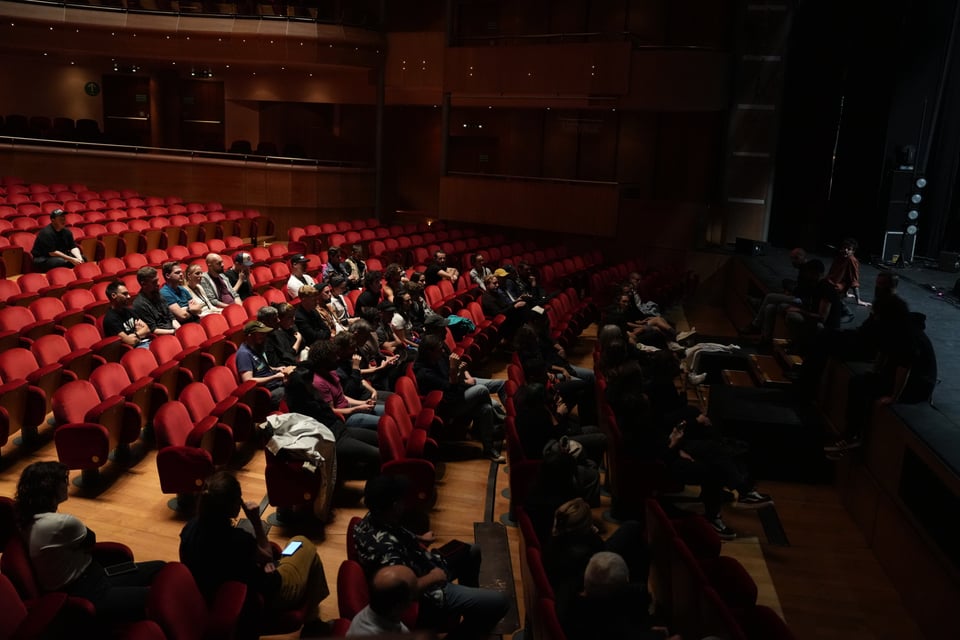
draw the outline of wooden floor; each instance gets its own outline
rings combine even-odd
[[[759,601],[780,611],[798,638],[890,639],[907,640],[923,637],[906,613],[890,582],[879,567],[832,487],[766,483],[761,487],[775,497],[778,513],[791,545],[787,547],[768,545],[755,512],[724,513],[728,523],[743,534],[740,539],[724,544],[723,553],[739,558],[759,585]],[[69,499],[60,509],[81,518],[103,540],[118,540],[130,545],[138,559],[177,560],[178,534],[184,523],[167,506],[168,497],[160,494],[154,450],[136,465],[120,471],[107,489],[93,497],[72,486]],[[440,544],[452,538],[472,539],[474,522],[483,519],[490,463],[479,459],[448,464],[431,524]],[[360,501],[361,484],[350,482],[318,544],[332,594],[322,605],[322,618],[336,618],[336,570],[345,557],[345,526],[352,516],[365,513]],[[13,497],[20,471],[32,461],[57,459],[52,441],[31,452],[20,451],[12,442],[3,448],[0,470],[0,494]],[[238,471],[246,499],[261,500],[265,495],[263,455],[258,453]],[[717,309],[701,308],[690,313],[690,321],[704,333],[733,336],[733,329]],[[571,358],[590,367],[595,327],[589,329]],[[516,529],[510,528],[509,535],[518,606],[522,607]],[[500,495],[508,477],[501,467],[496,475],[494,519],[507,511],[507,500]],[[506,361],[494,361],[478,374],[504,378]],[[268,535],[282,545],[291,533],[275,526]]]

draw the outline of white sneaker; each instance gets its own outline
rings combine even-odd
[[[688,376],[688,380],[692,385],[697,386],[703,384],[707,376],[706,372],[697,374],[695,373],[690,373]]]
[[[671,351],[676,352],[685,352],[686,348],[676,342],[669,342],[667,346]]]
[[[689,330],[678,333],[676,337],[677,342],[681,342],[698,333],[695,327],[691,327]]]

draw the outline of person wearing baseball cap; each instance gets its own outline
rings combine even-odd
[[[242,300],[253,294],[250,273],[250,269],[254,263],[252,257],[249,253],[241,251],[236,254],[233,259],[233,266],[225,270],[224,274],[227,278],[230,284],[236,292],[238,298]]]
[[[310,275],[306,273],[306,268],[309,261],[305,255],[299,253],[294,255],[290,259],[290,276],[287,282],[287,291],[290,299],[297,298],[301,287],[308,285],[316,285],[315,281]]]
[[[284,384],[286,379],[294,370],[295,366],[271,367],[268,363],[264,350],[267,335],[274,330],[262,322],[254,319],[245,324],[243,329],[245,337],[236,354],[236,367],[242,383],[252,380],[256,383],[265,387],[270,391],[273,408],[278,407],[285,394]]]
[[[72,268],[85,260],[75,242],[73,234],[66,228],[65,213],[62,209],[54,209],[50,215],[50,224],[42,228],[37,234],[31,254],[33,259],[33,272],[45,272],[57,267],[65,267]]]

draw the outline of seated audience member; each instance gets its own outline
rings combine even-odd
[[[529,306],[534,306],[531,296],[522,292],[517,281],[517,274],[512,265],[507,264],[503,267],[499,268],[492,272],[498,279],[500,289],[506,294],[509,299],[516,300],[525,300]]]
[[[762,340],[772,337],[775,328],[776,318],[785,311],[788,306],[795,305],[799,295],[797,288],[799,280],[799,275],[797,280],[784,280],[782,293],[767,293],[761,303],[756,314],[751,322],[739,331],[743,334],[760,334]],[[801,248],[794,248],[789,255],[792,266],[799,271],[807,259],[805,250]]]
[[[393,316],[390,320],[390,324],[397,339],[400,343],[408,349],[416,349],[420,338],[414,328],[412,320],[413,305],[413,298],[409,291],[404,287],[395,298],[395,312]]]
[[[514,333],[525,320],[527,301],[523,299],[513,299],[507,292],[500,290],[499,279],[496,275],[488,275],[485,281],[485,289],[480,299],[481,305],[484,314],[488,319],[503,314],[506,318],[500,329],[501,335],[508,340],[512,339]]]
[[[824,447],[825,452],[834,459],[848,450],[862,446],[864,434],[873,413],[874,404],[878,402],[883,405],[929,402],[937,382],[938,368],[935,351],[925,331],[925,314],[910,312],[907,303],[895,294],[875,299],[873,307],[877,321],[883,328],[872,370],[852,376],[848,384],[845,429],[840,438]]]
[[[223,308],[240,301],[239,296],[225,273],[223,259],[219,254],[211,253],[206,256],[207,272],[203,274],[200,283],[209,300],[218,308]]]
[[[400,618],[418,598],[418,578],[411,568],[400,565],[391,565],[379,569],[370,581],[370,603],[354,616],[347,632],[346,636],[373,636],[383,634],[401,634],[410,632]]]
[[[429,305],[425,297],[422,277],[417,277],[415,281],[413,277],[407,283],[405,289],[410,295],[410,304],[408,308],[409,319],[415,331],[422,334],[429,317],[439,317]],[[413,276],[421,276],[417,272]]]
[[[386,268],[383,275],[383,283],[381,288],[382,294],[382,299],[392,303],[396,303],[396,298],[404,288],[406,280],[406,275],[402,266],[397,263],[391,263]]]
[[[564,504],[579,497],[589,504],[599,504],[600,486],[600,477],[597,469],[577,464],[572,448],[565,446],[557,441],[552,441],[550,446],[545,448],[536,476],[531,485],[524,506],[539,540],[544,543],[551,538],[556,511]]]
[[[354,315],[358,317],[362,317],[362,311],[366,308],[376,308],[381,301],[382,287],[382,274],[380,271],[372,270],[367,272],[364,278],[363,283],[364,288],[356,300],[354,306]]]
[[[351,248],[351,252],[345,261],[345,266],[349,269],[349,273],[346,277],[346,281],[350,289],[355,289],[360,287],[367,269],[366,264],[363,259],[363,247],[359,244],[354,244]]]
[[[241,382],[252,380],[270,390],[273,408],[277,408],[284,397],[284,383],[288,375],[296,368],[292,366],[273,367],[269,365],[264,350],[267,334],[274,330],[258,320],[251,320],[244,325],[245,339],[238,349],[236,356],[236,367]]]
[[[349,278],[350,272],[349,266],[345,262],[339,246],[330,246],[327,251],[328,257],[328,263],[322,268],[321,280],[328,280],[334,273]]]
[[[306,285],[300,288],[299,295],[300,301],[295,310],[295,324],[303,339],[303,343],[309,346],[319,340],[328,340],[333,334],[332,328],[328,325],[319,309],[320,303],[320,292],[312,285]]]
[[[383,405],[372,399],[359,400],[346,396],[335,370],[337,366],[337,347],[331,340],[317,342],[311,345],[309,350],[308,361],[313,374],[313,385],[319,399],[329,405],[335,414],[343,420],[348,427],[358,427],[376,430],[379,420],[379,416],[383,415]]]
[[[545,290],[539,285],[536,273],[530,265],[526,262],[521,261],[517,264],[516,275],[514,279],[519,297],[529,300],[532,305],[542,304],[547,298]]]
[[[236,293],[236,297],[242,300],[252,295],[253,291],[251,282],[250,269],[254,264],[251,254],[244,252],[238,252],[234,257],[234,263],[231,268],[225,270],[224,274]]]
[[[183,269],[178,262],[172,261],[162,264],[162,273],[166,283],[160,289],[160,294],[173,316],[181,325],[191,322],[198,322],[202,311],[202,306],[183,285],[184,279]]]
[[[627,334],[632,342],[637,342],[661,348],[667,347],[676,337],[676,332],[667,320],[661,316],[659,307],[655,302],[642,300],[639,293],[639,274],[632,273],[633,279],[629,280],[627,285],[622,286],[620,294],[614,306],[607,310],[611,319],[606,321],[620,326]]]
[[[361,356],[361,376],[380,392],[389,392],[394,388],[396,380],[403,373],[403,369],[400,365],[400,355],[394,355],[388,356],[381,351],[375,329],[369,322],[363,319],[359,319],[349,327],[349,334],[353,336],[356,353]]]
[[[708,416],[697,407],[690,404],[685,395],[677,389],[676,380],[681,374],[679,363],[672,353],[661,351],[651,354],[648,359],[647,376],[644,386],[651,408],[651,416],[664,432],[669,431],[674,425],[683,424],[686,441],[693,439],[713,438],[718,436]]]
[[[643,377],[639,370],[633,370],[609,381],[607,392],[608,400],[615,413],[625,452],[639,461],[657,460],[663,463],[669,476],[685,484],[701,485],[700,499],[703,503],[705,516],[723,539],[733,539],[737,534],[721,519],[720,510],[723,499],[723,488],[727,487],[737,492],[736,508],[756,509],[772,505],[774,500],[769,496],[758,492],[746,469],[739,458],[744,452],[715,439],[685,439],[685,424],[660,425],[652,418],[649,399],[642,391]]]
[[[175,333],[175,329],[180,326],[173,316],[168,305],[161,296],[158,274],[155,268],[147,266],[139,268],[136,275],[141,290],[134,300],[132,308],[134,316],[143,321],[150,330],[149,338],[158,335],[171,335]]]
[[[475,433],[483,446],[483,455],[494,462],[502,464],[506,460],[497,450],[494,443],[495,429],[495,414],[491,397],[491,391],[499,393],[503,386],[503,380],[489,381],[489,386],[470,376],[465,364],[456,353],[445,357],[443,341],[436,335],[427,335],[421,342],[414,370],[420,392],[424,394],[437,390],[443,392],[443,397],[437,409],[438,414],[446,420],[457,418],[472,420]]]
[[[186,276],[185,287],[189,292],[194,300],[200,302],[200,317],[214,313],[221,313],[222,309],[214,304],[214,300],[208,297],[201,284],[203,273],[201,267],[197,264],[193,264],[187,267]]]
[[[290,258],[290,275],[286,285],[286,289],[289,299],[293,299],[298,297],[301,287],[308,285],[316,285],[315,281],[310,275],[306,273],[306,267],[309,261],[303,254],[296,254]]]
[[[337,364],[335,371],[340,381],[346,396],[365,401],[371,399],[376,401],[392,394],[385,390],[382,397],[374,386],[363,377],[363,357],[356,351],[355,337],[351,332],[346,331],[335,336],[333,342],[336,348]]]
[[[314,544],[302,535],[291,539],[301,544],[292,555],[278,557],[265,534],[257,502],[244,502],[240,483],[230,472],[218,471],[207,479],[199,501],[197,515],[185,524],[180,535],[180,559],[191,571],[201,592],[212,602],[219,586],[226,581],[240,581],[248,586],[248,605],[258,606],[256,598],[262,599],[262,606],[270,613],[306,607],[306,620],[303,636],[321,628],[318,605],[329,593],[323,566]],[[241,510],[251,525],[253,532],[233,525]]]
[[[21,473],[17,486],[15,506],[19,523],[39,587],[45,592],[62,591],[72,596],[87,599],[94,605],[98,619],[104,623],[123,622],[145,618],[150,583],[165,563],[158,561],[136,563],[131,571],[110,577],[92,554],[97,535],[74,516],[57,512],[59,505],[68,499],[69,469],[59,462],[46,461],[30,463]]]
[[[380,472],[380,457],[377,432],[366,428],[348,426],[333,411],[329,404],[321,400],[313,384],[314,374],[308,362],[301,362],[289,376],[286,385],[286,401],[289,411],[312,417],[330,429],[335,437],[338,469],[337,481],[356,478],[368,478]]]
[[[364,500],[369,512],[356,527],[354,537],[360,563],[370,578],[384,567],[404,566],[412,570],[417,577],[420,608],[419,623],[434,628],[452,616],[461,617],[460,624],[447,635],[452,638],[485,638],[509,609],[509,600],[502,592],[479,588],[480,547],[454,541],[441,550],[431,550],[427,547],[433,540],[432,531],[419,536],[403,526],[407,512],[407,498],[411,490],[409,481],[400,475],[384,474],[368,480],[364,493]]]
[[[471,255],[471,269],[469,273],[470,278],[474,285],[478,286],[485,291],[486,288],[486,277],[493,274],[490,268],[485,266],[485,259],[482,254],[477,254]]]
[[[432,263],[427,266],[425,273],[425,286],[435,285],[444,279],[456,283],[460,275],[459,271],[455,268],[447,265],[447,256],[445,252],[441,251],[436,251]]]
[[[666,628],[652,628],[644,603],[648,600],[646,593],[645,576],[632,576],[626,561],[619,554],[609,551],[600,551],[590,558],[583,575],[583,594],[573,599],[568,607],[558,608],[558,614],[566,636],[571,640],[591,640],[595,638],[617,638],[643,640],[681,640],[680,636],[672,636],[668,639]]]
[[[817,334],[824,331],[836,331],[840,327],[842,301],[836,288],[823,277],[824,265],[820,260],[813,259],[801,266],[798,286],[809,292],[809,298],[800,298],[800,303],[789,306],[785,312],[785,323],[796,350],[801,353],[807,349]]]
[[[528,379],[528,384],[518,390],[514,400],[516,411],[515,423],[526,457],[533,459],[541,459],[549,442],[566,438],[579,444],[582,448],[582,452],[576,456],[579,464],[592,467],[594,472],[601,461],[606,447],[606,437],[594,426],[582,426],[575,424],[570,420],[569,409],[559,394],[550,391],[544,383]]]
[[[132,299],[127,288],[121,280],[115,280],[108,285],[105,292],[110,303],[110,307],[103,316],[103,332],[106,337],[119,336],[124,344],[136,347],[148,347],[151,334],[150,329],[145,322],[134,315],[132,308]]]
[[[647,608],[649,604],[649,595],[646,591],[646,580],[649,571],[650,559],[643,525],[636,521],[625,521],[604,541],[593,522],[590,506],[580,497],[564,503],[556,510],[551,538],[543,544],[543,564],[549,580],[554,589],[558,611],[564,611],[584,589],[584,572],[591,558],[597,553],[604,551],[615,552],[626,561],[635,582],[639,582],[637,593],[636,606]]]
[[[65,213],[62,209],[54,209],[50,215],[50,223],[37,233],[31,253],[33,260],[33,272],[45,272],[57,267],[66,267],[71,268],[85,261],[79,249],[76,245],[73,233],[66,228]]]
[[[326,281],[317,285],[319,295],[317,303],[317,312],[331,331],[331,335],[335,335],[346,330],[349,323],[340,323],[331,309],[333,290],[329,282]]]
[[[273,367],[296,366],[300,360],[300,353],[303,346],[302,336],[297,330],[294,322],[295,308],[288,303],[281,303],[275,306],[271,305],[262,307],[257,313],[257,320],[274,330],[267,334],[264,351],[268,364]]]
[[[350,323],[357,319],[351,317],[344,294],[347,290],[347,281],[342,275],[334,274],[327,281],[331,291],[330,296],[330,300],[327,307],[335,321],[341,327],[348,327]]]
[[[519,328],[514,338],[514,347],[526,374],[529,378],[529,363],[535,362],[540,364],[545,368],[551,387],[557,391],[570,409],[577,407],[580,420],[587,423],[596,424],[595,375],[591,369],[576,367],[564,358],[566,354],[562,346],[549,338],[549,321],[544,314],[532,312],[528,322]]]

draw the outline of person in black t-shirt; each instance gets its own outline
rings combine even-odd
[[[252,295],[253,291],[250,280],[250,269],[254,263],[252,257],[249,253],[240,252],[235,255],[233,266],[223,272],[230,284],[236,292],[239,299],[242,300]]]
[[[67,267],[72,268],[84,261],[79,249],[76,245],[72,232],[66,228],[65,215],[64,210],[56,209],[51,212],[50,224],[42,228],[36,236],[31,254],[33,258],[33,271],[44,272],[57,267]]]
[[[447,265],[447,257],[445,252],[441,251],[437,251],[434,256],[434,260],[427,268],[425,272],[425,280],[426,286],[438,284],[442,279],[446,279],[456,283],[459,277],[459,271],[455,268]]]
[[[382,284],[381,280],[383,276],[382,272],[374,270],[368,271],[363,281],[364,289],[357,298],[354,305],[354,315],[361,318],[361,313],[364,308],[376,308],[381,299]]]
[[[147,347],[149,343],[150,329],[144,321],[136,317],[132,310],[132,299],[127,288],[122,281],[114,280],[106,287],[106,294],[112,306],[105,313],[103,320],[103,332],[106,337],[119,336],[124,344],[139,347]]]
[[[823,277],[825,269],[822,261],[814,259],[803,264],[799,272],[798,290],[810,292],[798,297],[799,303],[787,308],[785,314],[785,321],[791,337],[800,351],[804,351],[815,335],[824,330],[834,331],[839,329],[841,314],[841,298],[834,286]]]

